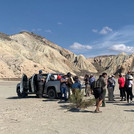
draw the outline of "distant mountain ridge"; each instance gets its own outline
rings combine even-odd
[[[89,58],[87,59],[82,55],[77,55],[70,51],[59,46],[43,37],[33,33],[24,31],[14,35],[7,35],[3,33],[0,33],[0,78],[20,78],[22,75],[24,73],[30,76],[35,73],[38,73],[38,70],[43,69],[44,73],[48,73],[56,72],[65,73],[70,72],[75,75],[76,74],[83,75],[86,73],[90,74],[88,73],[101,74],[102,72],[106,72],[109,74],[116,74],[121,73],[119,72],[125,73],[129,70],[133,71],[134,73],[134,54],[130,55],[128,55],[124,53],[122,53],[118,55],[110,55],[98,56],[93,58]]]
[[[115,75],[119,73],[123,73],[124,74],[128,72],[130,70],[132,72],[134,72],[134,54],[128,55],[126,53],[122,53],[118,55],[113,55],[99,56],[95,57],[91,59],[91,58],[88,59],[96,68],[98,71],[98,73],[104,72],[104,71],[108,73],[109,74],[115,74]]]

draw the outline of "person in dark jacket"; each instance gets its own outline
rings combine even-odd
[[[103,90],[102,89],[103,83],[101,79],[102,76],[99,76],[99,79],[96,81],[94,81],[93,86],[93,93],[96,100],[96,108],[94,112],[96,113],[103,112],[101,111],[100,111],[99,107],[100,109],[100,105],[102,105],[103,97]],[[94,85],[98,86],[96,87],[94,87]],[[97,84],[95,84],[95,83],[96,83]]]
[[[106,106],[105,101],[106,92],[107,84],[107,73],[104,72],[100,78],[100,79],[102,86],[102,97],[103,95],[102,107],[105,107]]]
[[[37,96],[38,98],[42,98],[43,94],[43,89],[45,81],[44,77],[42,75],[42,70],[39,70],[39,74],[37,76],[37,89],[38,87],[37,92]]]

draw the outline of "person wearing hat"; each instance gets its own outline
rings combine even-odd
[[[42,70],[39,70],[39,74],[37,76],[37,88],[38,86],[37,92],[37,96],[38,98],[42,98],[43,94],[43,89],[45,81],[44,77],[42,75]]]
[[[129,75],[128,78],[128,85],[127,83],[128,86],[126,90],[127,92],[127,101],[129,104],[129,100],[130,98],[130,103],[132,103],[133,95],[132,91],[133,85],[133,79],[132,75]]]

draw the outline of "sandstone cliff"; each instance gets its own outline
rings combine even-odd
[[[0,34],[0,78],[6,78],[21,77],[23,73],[25,73],[29,76],[33,74],[34,73],[38,73],[38,70],[42,69],[45,72],[59,72],[63,73],[72,72],[72,73],[81,72],[82,70],[86,70],[87,72],[91,72],[96,73],[97,71],[96,69],[84,56],[80,55],[78,56],[68,50],[65,49],[36,34],[28,32],[21,32],[21,33],[9,36],[5,34],[1,33]]]
[[[132,70],[130,71],[134,72],[134,54],[130,55],[124,54],[126,53],[122,53],[118,55],[116,55],[102,56],[98,56],[94,58],[90,59],[92,58],[87,59],[97,68],[95,69],[99,70],[97,71],[101,73],[102,72],[107,72],[109,74],[113,74],[124,73],[124,74],[128,72],[128,70]]]

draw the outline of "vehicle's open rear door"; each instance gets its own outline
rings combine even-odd
[[[37,74],[34,74],[31,79],[31,89],[33,93],[37,91]]]
[[[20,84],[20,93],[23,93],[25,89],[26,91],[28,88],[28,79],[26,75],[24,74],[23,74]]]

